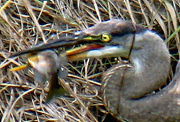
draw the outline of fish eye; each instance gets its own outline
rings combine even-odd
[[[111,39],[110,35],[106,34],[102,34],[101,39],[102,42],[109,42]]]

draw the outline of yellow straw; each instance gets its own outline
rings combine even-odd
[[[10,72],[15,71],[24,70],[27,66],[27,64],[23,64],[25,65],[18,66],[10,69],[9,71],[12,71]]]

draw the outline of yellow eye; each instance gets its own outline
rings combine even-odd
[[[101,41],[104,42],[109,42],[111,40],[111,36],[107,34],[102,34]]]

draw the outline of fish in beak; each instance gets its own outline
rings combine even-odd
[[[53,97],[58,96],[63,96],[68,93],[64,89],[59,82],[58,77],[63,78],[64,78],[68,75],[67,70],[65,70],[64,66],[67,65],[66,57],[61,56],[61,58],[55,51],[51,50],[46,50],[33,54],[28,54],[27,57],[28,63],[19,67],[16,67],[9,70],[12,71],[16,71],[29,68],[30,67],[32,67],[34,70],[34,78],[35,82],[39,84],[42,87],[47,80],[49,83],[49,91],[45,101],[45,103],[48,103]]]

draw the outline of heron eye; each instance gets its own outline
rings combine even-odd
[[[104,42],[109,42],[111,39],[110,35],[106,34],[102,34],[101,41]]]

